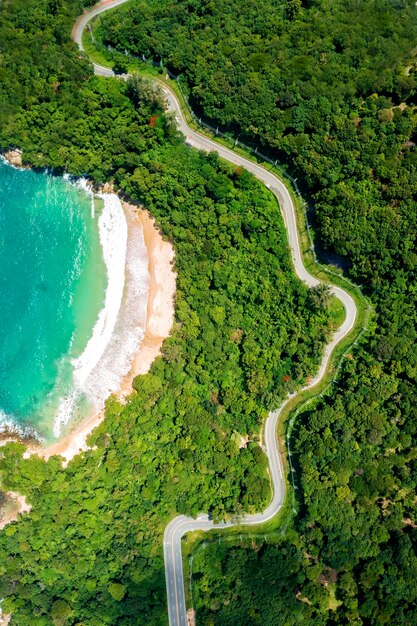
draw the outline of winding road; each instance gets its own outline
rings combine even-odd
[[[170,626],[187,626],[187,619],[181,546],[181,539],[188,532],[226,528],[236,525],[254,525],[267,522],[277,514],[283,505],[285,494],[285,480],[283,473],[276,432],[279,416],[295,394],[290,394],[276,411],[270,412],[265,423],[265,449],[268,460],[273,492],[273,497],[268,507],[262,512],[246,516],[237,521],[214,523],[208,515],[202,514],[196,519],[184,516],[177,516],[167,526],[164,533],[164,557],[169,620]],[[309,288],[318,285],[320,281],[308,273],[303,263],[300,247],[294,207],[289,191],[283,182],[273,174],[262,167],[190,128],[183,117],[176,95],[167,85],[158,81],[166,97],[168,110],[174,113],[179,130],[185,135],[186,143],[195,148],[206,151],[215,151],[224,159],[238,166],[244,167],[265,184],[278,199],[286,228],[295,273]],[[302,391],[313,388],[323,379],[333,350],[353,329],[357,314],[356,304],[351,296],[338,286],[332,286],[331,290],[344,306],[346,315],[344,321],[327,346],[317,374]],[[102,4],[98,5],[78,19],[73,30],[72,37],[82,51],[82,32],[91,19],[101,13],[122,4],[128,0],[105,0]],[[111,69],[94,64],[94,70],[96,74],[107,77],[115,76]]]

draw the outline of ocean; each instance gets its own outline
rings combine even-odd
[[[144,334],[148,288],[147,255],[139,222],[129,234],[126,217],[118,197],[112,193],[94,197],[84,182],[16,168],[0,160],[0,430],[13,430],[25,435],[31,434],[48,441],[61,437],[67,428],[89,415],[102,409],[106,398],[119,387]]]

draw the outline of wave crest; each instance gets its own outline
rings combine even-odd
[[[119,198],[114,194],[99,194],[104,201],[104,207],[99,219],[99,233],[107,275],[107,286],[104,305],[100,313],[90,338],[82,354],[72,361],[74,386],[72,393],[61,399],[54,422],[53,432],[55,437],[59,437],[63,426],[69,422],[75,415],[82,399],[86,401],[91,411],[97,412],[103,409],[105,401],[111,394],[117,391],[123,378],[129,373],[132,360],[143,338],[146,322],[147,296],[149,288],[148,259],[141,226],[139,222],[132,226],[129,236],[126,217]]]

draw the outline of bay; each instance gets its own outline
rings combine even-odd
[[[104,302],[106,286],[106,271],[98,228],[99,206],[93,212],[92,195],[66,178],[27,170],[18,170],[0,160],[0,428],[13,424],[21,429],[33,428],[42,436],[48,438],[52,431],[54,417],[61,399],[71,393],[72,381],[72,361],[80,356],[85,347]]]

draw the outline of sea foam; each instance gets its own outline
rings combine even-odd
[[[107,277],[107,283],[104,304],[85,348],[79,357],[71,360],[68,354],[58,366],[55,390],[61,389],[60,397],[54,400],[55,391],[51,391],[49,405],[52,409],[53,423],[53,436],[60,437],[64,426],[74,418],[79,419],[88,412],[98,412],[104,408],[105,401],[110,395],[118,390],[123,379],[129,372],[133,358],[138,350],[145,331],[149,281],[147,252],[140,223],[133,222],[128,234],[127,220],[119,199],[115,194],[99,194],[104,206],[98,220],[99,236]],[[12,415],[6,415],[0,408],[0,432],[10,432],[21,437],[33,437],[43,440],[34,428],[20,424]],[[65,179],[85,191],[91,198],[91,218],[95,219],[94,194],[88,181],[64,175]],[[78,248],[80,252],[75,259],[72,278],[78,277],[80,270],[82,244],[80,240]],[[65,383],[66,371],[70,373],[71,384]],[[12,165],[0,155],[0,159],[15,169],[23,169]],[[69,348],[70,354],[74,339],[73,334]],[[46,425],[50,409],[46,408]],[[48,180],[47,193],[51,192]],[[73,304],[71,295],[69,306]],[[67,215],[70,222],[72,217]]]
[[[91,183],[88,179],[84,178],[79,178],[81,179],[77,179],[77,186],[80,188],[91,197],[91,216],[93,220],[95,216],[94,194],[91,188]]]
[[[53,431],[55,438],[59,436],[63,426],[73,418],[82,399],[86,400],[91,410],[97,412],[103,409],[105,401],[110,394],[117,391],[123,378],[129,373],[132,360],[143,338],[146,321],[147,297],[149,286],[147,252],[139,222],[132,228],[129,238],[126,218],[119,198],[114,194],[99,194],[105,204],[99,219],[99,232],[107,274],[107,286],[104,305],[100,312],[91,336],[82,354],[72,361],[73,371],[73,391],[67,396],[61,399],[55,418]]]
[[[103,194],[99,196],[104,200],[104,207],[99,219],[99,232],[107,274],[107,287],[104,306],[100,313],[92,334],[82,355],[73,361],[74,369],[74,382],[77,387],[82,389],[91,373],[101,359],[114,331],[122,300],[125,281],[125,274],[127,239],[128,232],[126,219],[119,198],[114,194]]]
[[[8,433],[6,434],[19,439],[35,439],[39,441],[43,441],[35,429],[30,426],[18,424],[17,420],[10,416],[0,409],[0,433]]]
[[[142,229],[139,222],[131,230],[128,244],[126,258],[126,287],[122,304],[115,329],[99,364],[92,372],[84,384],[83,388],[89,400],[94,402],[95,408],[102,409],[105,399],[119,388],[122,380],[129,372],[133,358],[138,349],[143,338],[146,324],[147,298],[149,287],[148,261],[146,248],[144,242]]]

